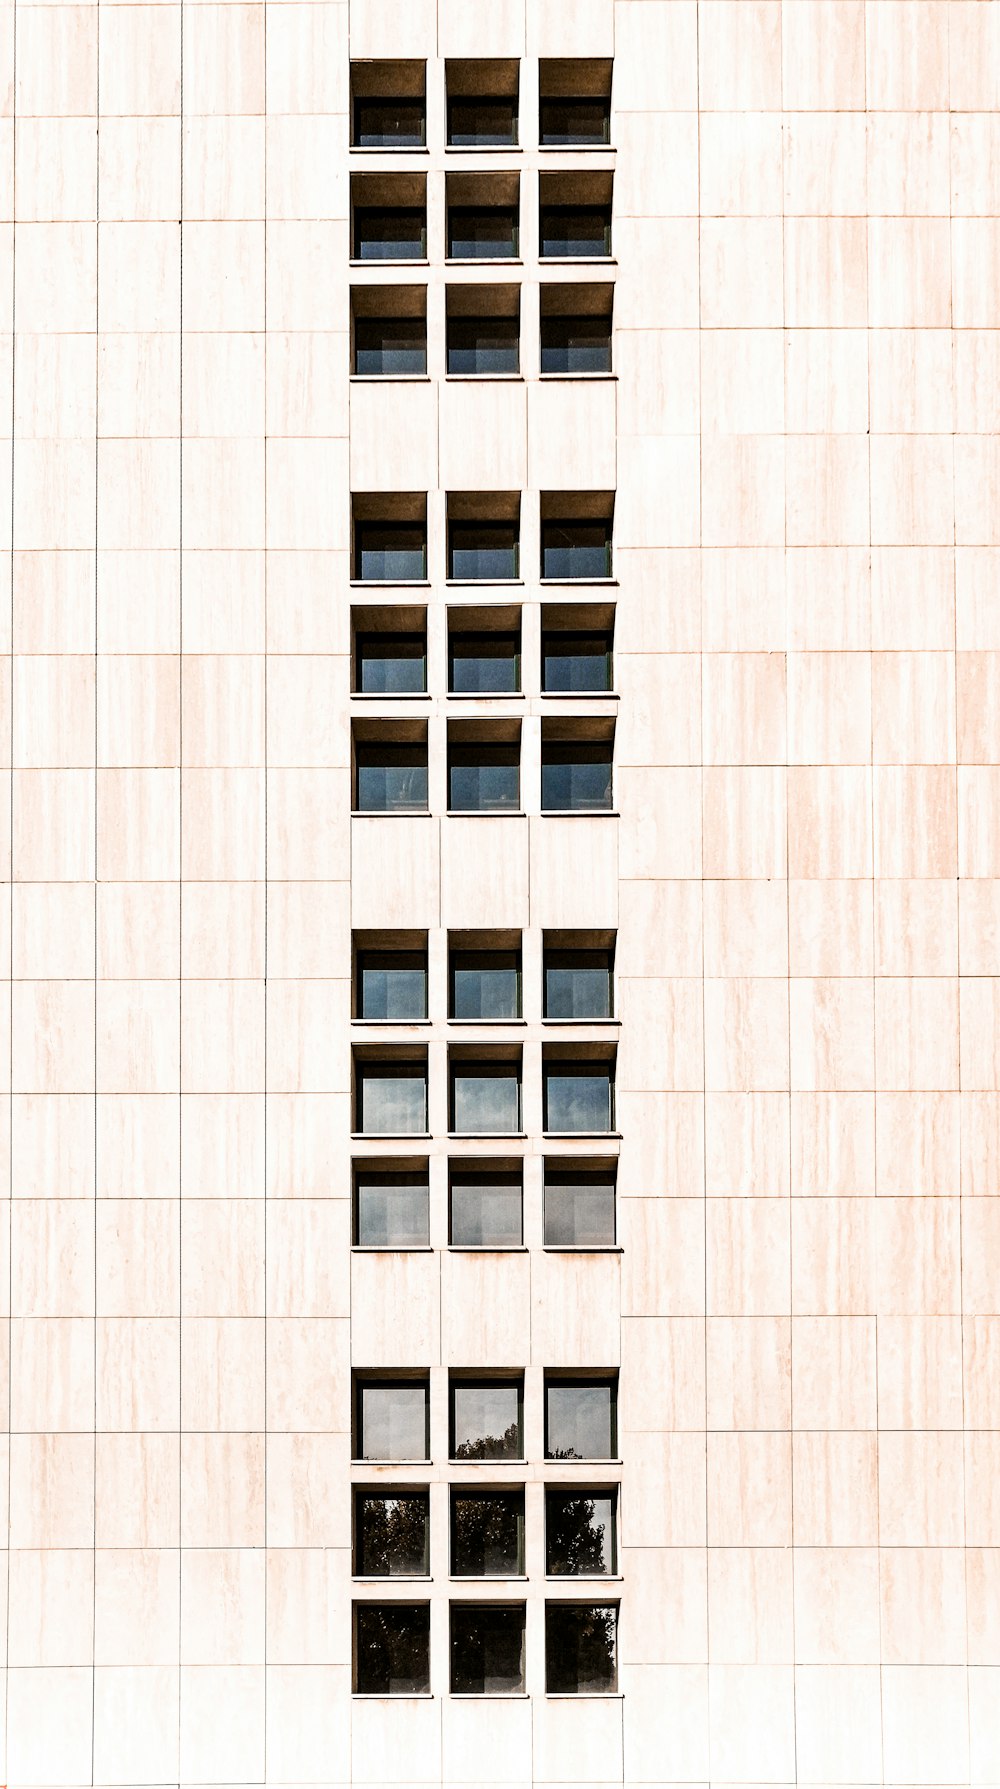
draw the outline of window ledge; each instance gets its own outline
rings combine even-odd
[[[528,1254],[529,1250],[527,1245],[500,1244],[462,1245],[449,1244],[446,1252],[458,1254]]]
[[[572,1702],[579,1702],[583,1700],[601,1700],[606,1701],[617,1700],[621,1701],[625,1698],[623,1691],[611,1691],[551,1692],[545,1691],[545,1701],[565,1700]]]
[[[587,266],[594,266],[605,267],[617,265],[616,257],[611,255],[570,256],[552,255],[545,255],[539,254],[539,264],[546,268],[552,265]]]
[[[503,701],[521,702],[525,700],[525,692],[521,691],[497,692],[465,692],[447,691],[447,699],[451,701],[460,701],[472,703],[481,702],[493,703]]]
[[[445,578],[445,584],[447,588],[458,588],[490,586],[497,586],[505,589],[524,586],[524,579],[518,577],[514,578]]]
[[[574,1244],[556,1245],[547,1243],[542,1245],[542,1252],[563,1254],[570,1253],[578,1256],[590,1254],[601,1255],[622,1255],[624,1251],[621,1245],[598,1245]]]
[[[397,1141],[416,1140],[427,1141],[431,1135],[430,1131],[397,1133],[391,1132],[362,1132],[352,1131],[350,1135],[352,1140],[363,1141]]]
[[[432,377],[428,374],[404,374],[400,373],[380,374],[363,374],[353,373],[349,375],[351,383],[367,384],[406,383],[432,383]]]
[[[544,1459],[546,1469],[568,1467],[572,1468],[583,1467],[589,1471],[596,1468],[620,1468],[624,1465],[622,1458],[576,1459],[559,1459],[546,1455]]]
[[[395,1468],[403,1466],[433,1466],[433,1460],[408,1458],[400,1459],[364,1459],[352,1458],[350,1462],[351,1467],[368,1468]]]
[[[351,809],[350,818],[373,818],[381,820],[426,818],[434,817],[429,809],[417,810],[363,810]]]
[[[436,1251],[432,1245],[405,1245],[401,1244],[371,1245],[352,1244],[350,1250],[352,1254],[432,1254]]]
[[[611,1015],[602,1017],[562,1018],[543,1016],[542,1025],[555,1027],[566,1026],[603,1026],[620,1028],[621,1024],[620,1018]]]
[[[577,1138],[615,1140],[621,1140],[622,1133],[618,1130],[600,1131],[580,1131],[564,1132],[544,1130],[542,1134],[544,1138],[563,1141]]]
[[[606,588],[617,587],[619,580],[614,576],[595,576],[572,578],[565,578],[547,577],[543,574],[538,581],[541,585],[547,587],[555,587],[562,586],[572,589],[580,587],[593,587]]]
[[[620,692],[615,689],[605,690],[590,690],[570,691],[548,690],[543,689],[540,693],[546,700],[559,700],[574,704],[578,701],[590,702],[599,700],[620,701]]]
[[[521,809],[514,810],[508,809],[481,809],[455,810],[448,808],[445,817],[487,819],[508,818],[527,818],[526,810]]]
[[[352,1701],[365,1701],[376,1703],[411,1701],[429,1702],[435,1699],[433,1692],[401,1692],[397,1693],[359,1692],[352,1692]]]
[[[431,587],[431,580],[426,578],[420,579],[402,579],[398,580],[380,579],[364,579],[350,578],[349,587],[353,589],[368,590],[386,588],[393,590],[412,588],[422,589]]]
[[[448,1024],[452,1026],[485,1027],[505,1026],[509,1027],[518,1026],[526,1026],[527,1020],[522,1017],[510,1018],[493,1018],[459,1019],[449,1017]]]
[[[612,808],[587,809],[581,808],[566,810],[544,808],[540,810],[542,817],[551,817],[585,819],[592,819],[596,817],[607,819],[621,817],[619,810]]]
[[[457,267],[484,266],[489,268],[506,267],[523,267],[523,260],[521,256],[513,257],[479,257],[445,256],[445,263],[446,267]]]
[[[464,1700],[472,1702],[481,1702],[489,1700],[500,1700],[506,1702],[518,1700],[531,1700],[526,1691],[512,1692],[493,1691],[489,1692],[452,1692],[450,1694],[450,1700]]]
[[[350,1022],[353,1027],[363,1026],[368,1027],[390,1027],[398,1029],[411,1029],[429,1026],[432,1022],[428,1017],[421,1020],[388,1018],[384,1019],[353,1017]]]
[[[523,1583],[527,1581],[528,1573],[523,1573],[502,1575],[498,1574],[461,1574],[451,1573],[448,1577],[448,1582],[473,1585],[486,1584],[512,1584]]]
[[[407,257],[398,259],[386,257],[372,258],[371,259],[352,257],[349,262],[350,268],[361,268],[370,270],[374,267],[429,267],[429,257],[423,257]]]
[[[421,1583],[425,1584],[430,1581],[431,1573],[421,1574],[373,1574],[369,1575],[357,1574],[352,1574],[351,1582],[360,1585],[373,1585],[378,1586],[403,1582],[408,1583]]]
[[[465,1132],[450,1130],[446,1134],[449,1140],[467,1140],[486,1139],[491,1140],[500,1139],[523,1140],[528,1136],[524,1130],[496,1132],[484,1131],[478,1131]]]
[[[419,700],[428,702],[432,699],[429,691],[419,692],[401,692],[397,694],[367,691],[351,691],[351,701],[358,701],[392,703],[400,701],[414,702]]]
[[[624,1578],[622,1573],[608,1574],[589,1574],[585,1573],[571,1574],[566,1574],[545,1573],[545,1580],[547,1584],[566,1586],[571,1586],[579,1583],[600,1585],[624,1582]],[[595,1692],[603,1695],[609,1692]]]
[[[540,380],[548,382],[556,381],[573,382],[577,381],[600,382],[617,382],[619,376],[614,372],[588,372],[584,371],[572,372],[540,372],[538,376]],[[367,378],[377,378],[377,375],[368,375]],[[421,377],[416,374],[409,377]]]
[[[386,154],[397,156],[410,155],[414,156],[429,155],[430,151],[427,144],[419,145],[388,144],[384,145],[358,145],[351,143],[350,148],[351,155],[370,155],[374,156]]]
[[[617,146],[611,143],[569,142],[560,144],[539,142],[538,149],[541,154],[552,155],[562,154],[574,157],[579,154],[614,154]]]
[[[519,143],[463,145],[448,143],[444,146],[446,154],[471,156],[483,154],[495,155],[512,154],[523,154],[524,146]]]
[[[503,373],[490,372],[478,373],[463,373],[445,372],[445,382],[464,383],[481,383],[485,382],[514,383],[524,383],[524,376],[521,372]]]

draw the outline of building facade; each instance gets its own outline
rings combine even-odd
[[[5,1783],[12,1789],[131,1785],[705,1785],[997,1785],[1000,1762],[1000,10],[992,0],[178,0],[124,5],[7,3],[0,10],[4,374],[11,443],[4,528],[9,886],[7,1321]]]

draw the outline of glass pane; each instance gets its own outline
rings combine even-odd
[[[473,634],[450,634],[450,691],[455,694],[493,694],[516,693],[520,687],[520,641],[518,635],[485,633]]]
[[[542,521],[542,574],[543,578],[568,580],[590,578],[608,578],[611,574],[610,532],[605,521]]]
[[[516,811],[519,806],[519,746],[503,744],[452,748],[449,754],[449,807],[456,811]]]
[[[354,146],[361,148],[419,148],[425,144],[424,99],[393,99],[365,97],[354,100]]]
[[[517,103],[515,98],[492,97],[487,99],[467,98],[450,100],[448,110],[448,141],[451,146],[462,147],[497,146],[517,144]]]
[[[429,1606],[394,1603],[383,1605],[361,1603],[356,1606],[356,1659],[355,1680],[357,1693],[380,1695],[429,1693]]]
[[[548,1694],[594,1694],[613,1692],[617,1686],[616,1655],[617,1608],[614,1604],[583,1607],[549,1602],[546,1606],[546,1689]]]
[[[607,1492],[582,1493],[549,1491],[546,1495],[546,1572],[551,1575],[607,1575],[616,1572],[616,1549],[613,1493]]]
[[[517,951],[456,953],[451,958],[452,997],[451,1018],[464,1021],[517,1019],[520,1015],[520,955]]]
[[[517,253],[517,211],[512,208],[495,207],[476,209],[452,206],[448,213],[448,256],[453,259],[472,258],[515,258]]]
[[[359,375],[390,375],[421,374],[426,371],[426,320],[420,317],[397,318],[367,317],[355,319],[354,328],[355,354],[355,372]]]
[[[609,1174],[566,1173],[567,1175],[547,1173],[544,1192],[545,1243],[550,1246],[565,1247],[607,1246],[615,1243],[615,1181]]]
[[[577,207],[550,206],[540,208],[540,258],[605,258],[611,254],[611,209],[605,206]]]
[[[420,581],[426,577],[426,532],[423,523],[378,523],[356,522],[355,527],[355,576],[362,581]]]
[[[358,686],[362,693],[392,695],[420,694],[426,691],[426,643],[424,635],[357,635],[356,648]]]
[[[451,1570],[454,1575],[483,1576],[518,1575],[524,1571],[523,1557],[524,1493],[471,1493],[455,1491],[452,1498],[452,1551]]]
[[[454,1603],[451,1610],[451,1691],[456,1694],[520,1693],[524,1686],[524,1608],[485,1607]]]
[[[427,1015],[427,980],[426,959],[422,953],[399,952],[395,953],[364,953],[359,956],[359,965],[361,986],[360,1017],[364,1019],[406,1022],[424,1020]]]
[[[612,687],[610,638],[602,633],[586,634],[551,633],[543,636],[543,689],[548,693],[570,693],[608,690]]]
[[[358,1457],[367,1460],[425,1460],[428,1456],[428,1389],[423,1382],[362,1383],[359,1389],[360,1447]]]
[[[520,1128],[520,1076],[517,1070],[510,1071],[495,1065],[480,1067],[470,1065],[453,1071],[453,1131],[468,1133],[517,1133]]]
[[[546,1457],[554,1459],[609,1459],[614,1457],[616,1448],[614,1382],[607,1380],[593,1382],[572,1381],[550,1382],[546,1387]]]
[[[458,1381],[452,1384],[452,1457],[456,1459],[523,1459],[521,1428],[522,1389],[519,1381],[497,1381],[475,1382]]]
[[[448,574],[450,578],[492,581],[515,579],[518,575],[518,528],[514,522],[452,522],[449,526],[449,561]]]
[[[402,1065],[390,1070],[362,1069],[359,1076],[359,1131],[365,1134],[409,1134],[426,1132],[427,1102],[426,1070],[421,1066],[413,1071]]]
[[[601,950],[560,951],[550,950],[545,953],[544,1017],[561,1019],[603,1019],[611,1016],[611,972],[609,952]]]
[[[563,99],[543,97],[540,101],[540,143],[549,146],[574,145],[600,145],[610,142],[610,100],[606,97],[579,97]]]
[[[519,1247],[522,1240],[522,1186],[519,1176],[507,1175],[466,1177],[457,1175],[452,1177],[450,1242],[454,1247],[485,1248]]]
[[[542,743],[542,782],[541,805],[543,810],[589,811],[609,810],[612,804],[612,748],[603,742],[550,745]]]
[[[429,1195],[426,1175],[397,1175],[373,1173],[356,1176],[356,1239],[358,1247],[425,1247],[429,1240]]]
[[[426,258],[426,230],[424,209],[415,207],[390,210],[383,208],[356,207],[354,213],[354,259],[364,261],[419,260]]]
[[[478,375],[517,373],[519,369],[519,320],[515,317],[451,317],[447,324],[447,371],[452,374]]]
[[[371,745],[361,742],[356,747],[357,785],[357,810],[365,812],[406,812],[425,811],[427,806],[427,774],[426,747],[422,745]]]
[[[541,320],[541,373],[571,374],[592,373],[607,373],[611,371],[611,320],[603,316],[562,317],[543,316]]]
[[[611,1078],[608,1070],[597,1067],[578,1069],[574,1066],[546,1069],[544,1077],[545,1107],[545,1129],[552,1132],[608,1132],[611,1128]]]
[[[356,1506],[356,1551],[355,1570],[359,1575],[386,1576],[425,1574],[429,1571],[429,1502],[427,1493],[400,1493],[393,1495],[360,1494]]]

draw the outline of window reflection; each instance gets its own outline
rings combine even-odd
[[[617,1455],[617,1387],[615,1379],[605,1378],[592,1380],[551,1378],[546,1381],[545,1398],[546,1457],[554,1459],[611,1459]]]
[[[523,1388],[521,1380],[456,1380],[451,1385],[451,1457],[459,1460],[523,1459],[522,1414]]]

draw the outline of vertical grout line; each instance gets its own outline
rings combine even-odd
[[[12,45],[12,92],[13,134],[11,179],[14,196],[11,227],[11,350],[10,465],[11,483],[10,510],[10,677],[11,697],[9,739],[10,764],[8,802],[9,849],[8,886],[9,953],[8,958],[8,1192],[7,1231],[8,1249],[7,1298],[7,1358],[10,1363],[12,1348],[13,1239],[14,1153],[13,1047],[14,1026],[13,991],[14,763],[14,729],[15,561],[14,557],[15,499],[14,469],[15,465],[16,342],[16,233],[17,57],[17,0],[13,0],[11,15]],[[8,1780],[7,1751],[10,1632],[10,1584],[12,1376],[7,1368],[7,1484],[5,1626],[3,1717],[4,1780]]]
[[[96,4],[97,39],[95,109],[95,297],[94,368],[94,422],[95,442],[94,465],[94,696],[93,739],[94,743],[93,926],[94,1005],[93,1018],[94,1107],[93,1112],[94,1186],[93,1237],[93,1334],[92,1341],[93,1387],[92,1506],[93,1518],[91,1644],[91,1782],[95,1780],[96,1712],[97,1486],[97,1400],[98,1366],[97,1294],[99,1161],[98,1028],[99,973],[98,948],[99,833],[98,828],[99,778],[99,717],[98,694],[99,664],[99,611],[98,586],[100,496],[100,412],[99,408],[100,332],[100,0]]]
[[[184,175],[185,153],[184,64],[185,1],[179,0],[179,120],[180,154],[178,205],[179,258],[178,267],[178,556],[177,814],[178,942],[177,969],[177,1146],[178,1150],[177,1217],[178,1274],[177,1281],[177,1354],[178,1358],[177,1461],[178,1512],[177,1517],[177,1776],[182,1774],[181,1753],[183,1564],[183,1250],[184,1232],[183,1209],[183,817],[184,624],[183,607],[184,570],[183,497],[184,441]]]
[[[268,796],[269,792],[268,725],[269,667],[268,644],[268,561],[267,542],[268,504],[268,401],[267,368],[268,353],[267,274],[267,151],[268,143],[267,34],[268,12],[267,0],[263,0],[263,249],[264,271],[263,294],[263,603],[262,623],[263,695],[263,892],[264,914],[263,939],[263,1064],[262,1087],[263,1204],[262,1225],[263,1275],[262,1289],[263,1309],[263,1542],[264,1564],[263,1609],[263,1736],[262,1779],[267,1781],[269,1528],[268,1523],[268,1275],[267,1266],[269,1194],[267,1159],[268,1127],[268,966],[269,870],[268,857]]]

